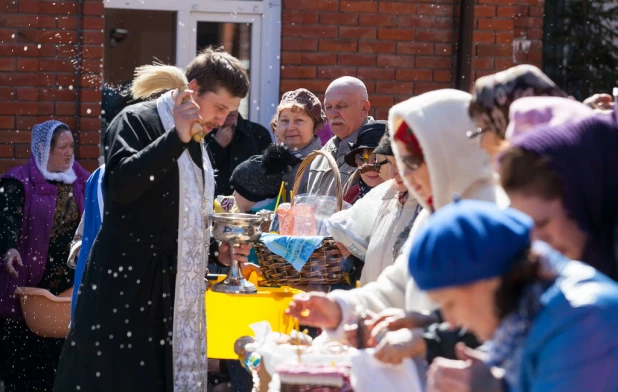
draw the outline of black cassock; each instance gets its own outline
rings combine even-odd
[[[106,167],[103,185],[104,201],[103,224],[92,249],[83,278],[71,330],[64,345],[53,391],[173,391],[172,348],[173,312],[179,217],[179,174],[177,160],[187,147],[197,167],[202,168],[202,158],[199,144],[192,140],[189,144],[182,143],[174,130],[165,133],[154,101],[134,105],[127,108],[112,121],[104,137]]]

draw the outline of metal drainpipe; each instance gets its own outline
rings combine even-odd
[[[456,76],[455,85],[457,89],[469,92],[471,87],[471,71],[472,69],[471,64],[473,45],[474,13],[474,6],[475,0],[461,0],[460,19],[458,37],[458,46],[457,55]]]
[[[77,38],[75,50],[76,50],[76,60],[74,76],[75,81],[74,85],[75,95],[75,124],[74,135],[76,138],[76,145],[79,146],[80,136],[80,132],[75,133],[75,130],[80,129],[81,107],[81,80],[83,65],[83,0],[77,0]]]

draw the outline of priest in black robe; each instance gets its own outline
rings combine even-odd
[[[104,180],[104,213],[102,226],[91,251],[82,281],[72,326],[64,346],[53,391],[206,391],[207,371],[204,297],[206,268],[210,235],[209,217],[212,213],[214,194],[214,171],[203,143],[194,140],[196,129],[206,133],[222,124],[229,112],[237,109],[242,97],[246,96],[249,87],[248,76],[238,60],[224,52],[207,49],[190,64],[184,75],[175,67],[157,65],[142,68],[142,76],[168,74],[181,81],[155,100],[128,106],[111,122],[104,138],[106,169]],[[134,97],[136,92],[145,82],[143,77],[134,84]],[[147,86],[148,94],[162,91],[160,87]]]

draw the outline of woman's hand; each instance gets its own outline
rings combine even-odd
[[[485,364],[483,360],[485,354],[467,347],[462,343],[456,345],[456,353],[459,360],[451,360],[443,358],[436,358],[428,370],[428,392],[470,392],[474,391],[495,392],[502,392],[502,386],[500,378],[493,374],[492,369]]]
[[[401,329],[408,329],[423,328],[433,323],[438,321],[436,317],[432,315],[425,314],[418,312],[409,312],[407,313],[400,309],[387,309],[379,314],[370,328],[370,332],[371,336],[369,344],[373,346],[377,345],[383,335],[390,331],[395,331]]]
[[[370,339],[370,326],[373,325],[376,315],[368,310],[364,310],[364,318],[355,324],[348,324],[344,325],[344,331],[348,344],[353,347],[360,349],[372,347]],[[359,336],[359,330],[361,335]]]
[[[254,272],[259,276],[263,276],[262,275],[260,267],[256,265],[249,262],[245,262],[243,263],[239,263],[240,271],[244,278],[248,280],[251,274]]]
[[[308,293],[296,294],[285,313],[289,315],[298,318],[301,325],[304,325],[329,329],[334,329],[338,328],[342,321],[342,311],[338,303],[323,293],[317,292],[312,292]]]
[[[396,331],[390,331],[386,333],[378,345],[374,354],[375,358],[383,362],[393,364],[400,364],[406,358],[411,358],[424,355],[426,351],[426,346],[422,334],[422,330],[418,329],[401,329]]]
[[[240,263],[238,264],[248,263],[248,257],[252,248],[252,244],[240,244],[239,246],[233,247],[234,258]],[[231,265],[230,248],[230,243],[221,242],[219,246],[217,258],[220,263],[229,266]]]
[[[19,253],[16,249],[12,248],[6,252],[4,260],[5,260],[5,267],[8,273],[15,278],[18,277],[18,273],[13,263],[17,263],[20,267],[24,267],[21,257]]]
[[[335,244],[342,254],[343,258],[348,258],[351,254],[345,247],[344,245],[339,242],[335,242]]]

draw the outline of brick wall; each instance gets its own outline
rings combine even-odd
[[[479,77],[503,70],[517,64],[529,63],[542,67],[542,47],[544,0],[518,0],[514,1],[494,0],[477,0],[475,8],[475,30],[473,36],[474,47],[473,51],[472,76],[473,80]]]
[[[100,91],[103,50],[103,4],[101,0],[87,0],[80,2],[47,1],[0,0],[0,173],[26,161],[30,153],[31,127],[37,123],[50,119],[56,119],[67,123],[74,131],[76,138],[76,159],[91,171],[98,166],[100,134],[101,90]]]
[[[341,0],[283,0],[280,93],[305,86],[322,98],[327,85],[338,76],[353,75],[364,81],[369,91],[373,116],[384,120],[391,106],[414,95],[435,89],[454,86],[460,0],[419,0],[397,1]],[[34,124],[52,118],[64,121],[76,131],[76,158],[92,171],[96,166],[99,153],[101,97],[100,90],[104,35],[103,0],[89,0],[64,2],[51,0],[0,0],[0,173],[27,160],[29,154],[30,130]],[[543,0],[476,0],[471,81],[481,76],[505,69],[516,63],[541,64]]]
[[[414,95],[440,88],[454,87],[460,0],[363,1],[327,0],[283,0],[280,93],[301,87],[308,88],[321,98],[330,81],[342,75],[355,76],[364,81],[369,92],[373,115],[380,119],[386,119],[390,106]],[[528,52],[515,51],[517,62],[541,63],[541,52],[543,1],[539,0],[476,0],[473,57],[471,81],[479,76],[505,69],[513,65],[513,40],[522,47],[524,40],[531,40]]]
[[[456,1],[446,0],[438,4],[424,2],[311,0],[284,0],[282,20],[281,92],[301,87],[307,88],[322,97],[327,86],[335,78],[346,75],[358,77],[366,84],[372,106],[372,115],[381,119],[387,118],[389,107],[415,94],[451,86],[454,67],[454,28]]]

